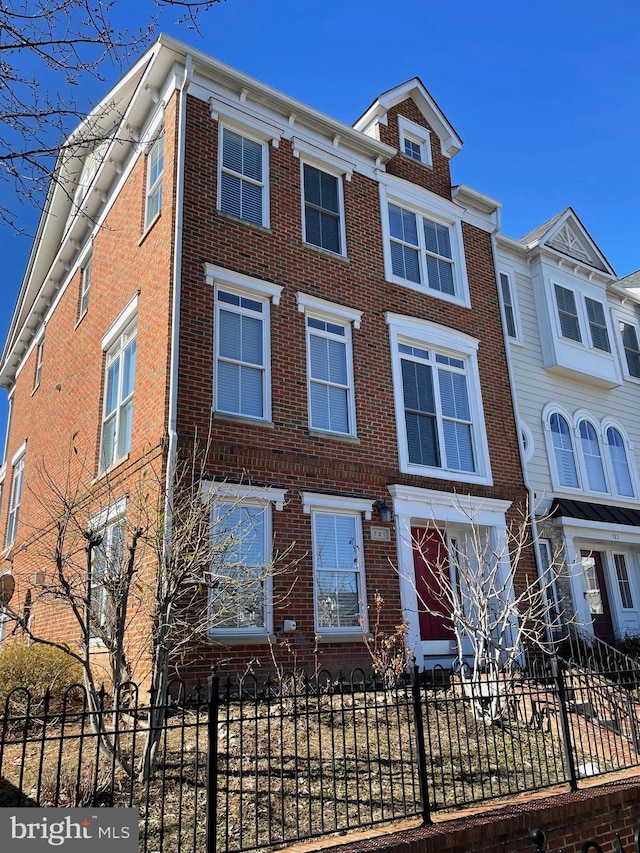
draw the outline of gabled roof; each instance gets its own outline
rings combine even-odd
[[[622,288],[631,289],[640,289],[640,270],[638,270],[618,280],[617,284]]]
[[[568,207],[564,210],[524,236],[518,242],[529,250],[537,248],[546,248],[572,259],[578,263],[589,266],[611,276],[615,276],[615,272],[572,208]]]
[[[377,122],[387,123],[387,113],[390,109],[408,99],[412,99],[424,117],[427,122],[439,139],[443,155],[450,158],[459,152],[462,146],[462,141],[432,96],[418,77],[415,77],[381,94],[354,123],[353,128],[366,133],[368,127]]]

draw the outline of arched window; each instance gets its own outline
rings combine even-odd
[[[611,425],[606,431],[606,437],[610,462],[614,474],[616,493],[622,496],[634,496],[634,493],[624,441],[620,432]]]
[[[584,419],[579,422],[579,432],[581,449],[586,471],[588,488],[593,491],[602,492],[606,492],[607,488],[599,442],[597,433],[593,425],[588,421]]]
[[[570,428],[565,418],[556,412],[550,416],[550,423],[556,466],[560,485],[575,488],[579,486]]]

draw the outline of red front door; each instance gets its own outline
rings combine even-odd
[[[603,567],[602,556],[600,552],[582,550],[581,555],[586,588],[586,599],[590,610],[595,636],[607,642],[611,642],[614,638],[614,633]]]
[[[440,615],[448,611],[446,600],[441,591],[444,585],[450,583],[448,551],[442,535],[437,529],[412,528],[413,553],[420,633],[421,640],[449,640],[454,636],[451,624]]]

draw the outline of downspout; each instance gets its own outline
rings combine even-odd
[[[525,454],[518,407],[518,400],[509,340],[501,309],[503,338],[508,371],[509,384],[514,414],[523,481],[527,494],[528,505],[527,514],[534,545],[534,558],[539,581],[542,586],[542,576],[537,545],[539,536],[535,511],[535,494],[529,480],[527,465],[525,461]],[[492,245],[495,278],[498,291],[499,305],[503,306],[500,291],[500,284],[496,235],[500,228],[500,213],[499,208],[496,212],[496,225],[490,236]],[[545,611],[545,619],[548,639],[551,643],[551,628],[547,611]]]
[[[174,249],[172,312],[171,329],[171,350],[169,382],[168,444],[167,451],[163,547],[165,560],[170,559],[171,551],[173,497],[177,450],[177,408],[181,286],[184,181],[185,167],[186,111],[186,90],[192,79],[193,73],[192,55],[187,55],[185,59],[184,76],[179,91],[180,96],[177,147],[178,153],[175,182],[176,190],[175,196],[176,202]],[[166,660],[162,673],[156,673],[158,686],[160,694],[167,686]],[[166,626],[156,626],[160,631],[164,631]],[[152,665],[157,666],[155,660]]]

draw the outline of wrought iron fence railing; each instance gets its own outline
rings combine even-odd
[[[310,679],[298,671],[262,681],[249,676],[239,681],[212,679],[208,689],[187,694],[182,683],[172,685],[172,698],[162,710],[143,702],[133,687],[114,700],[105,694],[99,709],[89,709],[83,689],[75,686],[57,708],[47,700],[38,707],[24,690],[10,694],[0,720],[0,805],[136,805],[140,810],[141,853],[243,852],[415,816],[428,822],[433,812],[563,784],[576,788],[584,778],[639,765],[640,706],[637,694],[624,688],[620,681],[579,665],[554,660],[527,671],[483,676],[474,682],[461,680],[438,668],[427,678],[417,670],[398,682],[374,680],[359,669],[344,679],[323,671]],[[145,750],[153,719],[160,719],[155,773],[144,778]],[[119,745],[117,754],[100,747],[99,726]]]

